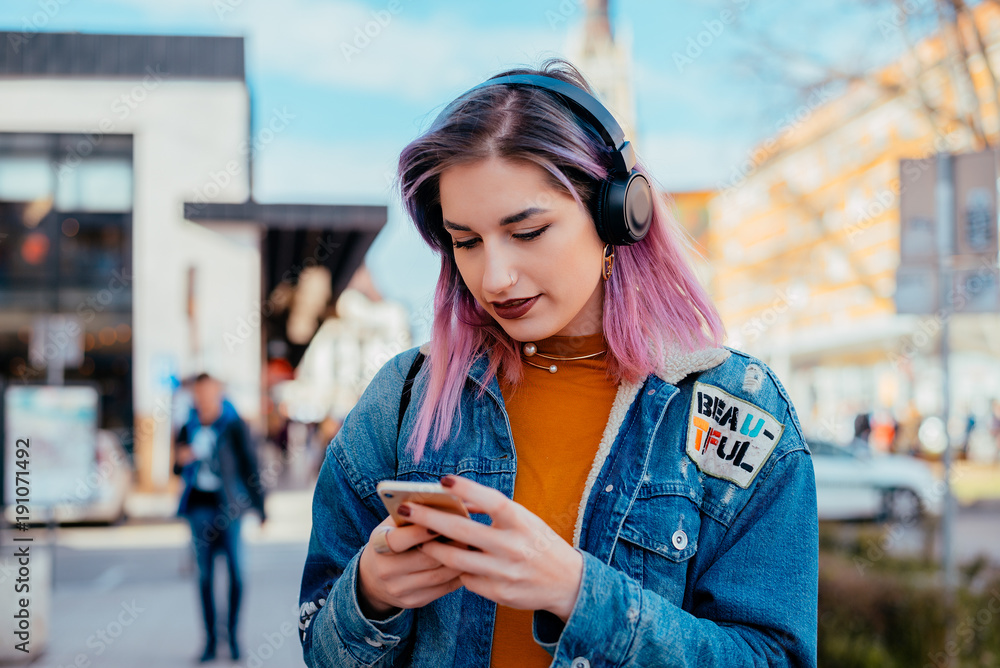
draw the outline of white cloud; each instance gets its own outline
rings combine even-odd
[[[463,21],[455,14],[442,12],[421,20],[409,8],[420,0],[397,0],[398,13],[389,11],[390,0],[371,8],[355,1],[317,2],[313,0],[214,0],[175,0],[155,4],[144,0],[118,0],[145,10],[151,19],[176,22],[194,19],[205,28],[217,29],[219,33],[246,35],[248,69],[256,75],[279,75],[350,90],[395,92],[409,101],[440,102],[445,96],[503,68],[522,63],[532,64],[544,57],[562,54],[564,32],[541,27],[525,28],[477,26]]]

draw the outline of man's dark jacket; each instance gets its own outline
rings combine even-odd
[[[221,495],[222,511],[238,516],[251,507],[258,513],[262,521],[266,518],[264,507],[265,494],[247,425],[239,416],[230,401],[223,400],[222,413],[211,425],[201,425],[196,408],[192,408],[187,422],[178,433],[176,440],[178,444],[189,444],[197,428],[209,428],[216,432],[216,444],[209,465],[222,481]],[[174,465],[174,473],[180,475],[185,484],[180,499],[177,515],[186,515],[188,501],[199,467],[204,463],[200,460],[195,460],[185,466]]]

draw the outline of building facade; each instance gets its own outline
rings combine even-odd
[[[179,379],[204,370],[225,380],[229,397],[253,427],[262,425],[263,373],[269,340],[286,338],[287,308],[273,297],[283,284],[292,291],[303,268],[324,265],[332,277],[332,299],[345,287],[386,218],[386,207],[257,204],[251,194],[253,154],[294,121],[287,109],[274,109],[263,118],[253,118],[245,76],[243,38],[42,33],[0,33],[0,240],[0,372],[5,383],[94,383],[101,391],[101,427],[121,429],[134,457],[140,485],[162,489],[170,479],[171,397]],[[309,340],[293,342],[302,354]]]

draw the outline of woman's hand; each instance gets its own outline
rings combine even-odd
[[[391,616],[401,608],[415,608],[420,607],[463,586],[458,579],[459,572],[444,566],[432,556],[412,548],[437,537],[424,527],[414,524],[398,528],[390,515],[373,530],[359,560],[357,591],[360,608],[368,619],[383,619]],[[375,551],[372,538],[389,527],[385,540],[392,552],[381,554]]]
[[[517,609],[548,610],[566,623],[578,597],[583,565],[583,556],[536,515],[496,490],[458,476],[446,476],[441,480],[450,492],[463,499],[471,513],[486,513],[492,518],[492,527],[474,521],[412,502],[402,505],[409,508],[409,520],[470,546],[469,550],[436,542],[420,542],[419,551],[460,574],[457,578],[466,588],[500,604]]]

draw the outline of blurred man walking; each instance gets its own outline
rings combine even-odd
[[[218,552],[224,553],[229,573],[229,595],[227,635],[231,657],[238,660],[240,654],[237,632],[238,615],[242,592],[240,530],[240,519],[243,512],[252,507],[265,522],[264,493],[248,428],[231,403],[223,397],[222,383],[204,372],[195,379],[192,390],[194,402],[188,420],[177,434],[174,471],[185,481],[177,514],[189,519],[199,576],[199,583],[206,642],[200,661],[207,662],[215,659],[217,639],[213,590],[214,561]]]

